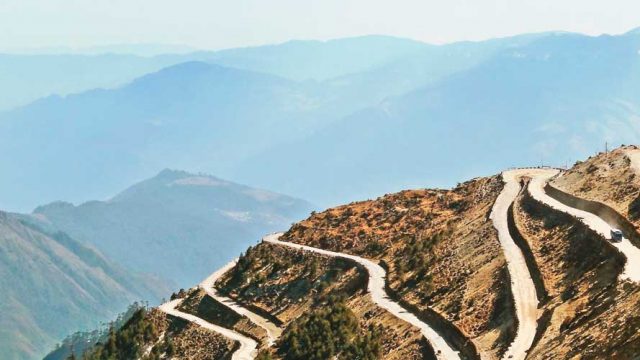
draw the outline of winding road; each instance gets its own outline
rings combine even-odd
[[[613,229],[605,220],[592,213],[571,207],[564,204],[546,194],[544,189],[547,179],[543,178],[533,178],[529,186],[529,190],[533,198],[555,209],[577,217],[581,221],[590,228],[601,235],[606,239],[611,239],[610,231]],[[627,259],[623,273],[619,276],[623,279],[628,279],[635,282],[640,282],[640,253],[640,249],[634,246],[627,238],[623,238],[620,242],[611,242]],[[632,167],[635,161],[632,160]]]
[[[233,311],[242,316],[246,316],[249,320],[266,331],[269,341],[267,346],[272,346],[282,333],[282,329],[272,322],[265,318],[251,311],[227,297],[219,293],[214,286],[215,282],[224,274],[235,266],[237,262],[237,259],[232,261],[209,276],[199,285],[210,297],[223,304]]]
[[[238,342],[240,346],[233,354],[231,358],[233,360],[253,360],[257,354],[257,349],[258,343],[254,340],[239,333],[229,329],[212,324],[194,315],[182,312],[176,309],[184,299],[177,299],[163,304],[159,308],[160,310],[169,315],[180,318],[193,323],[207,329],[218,333],[234,341]]]
[[[263,239],[264,242],[290,247],[295,249],[308,251],[331,257],[337,257],[347,259],[358,263],[366,269],[369,275],[368,287],[368,291],[371,295],[373,301],[382,308],[385,309],[398,318],[411,324],[419,328],[422,334],[432,346],[438,359],[460,359],[460,354],[451,347],[435,330],[388,297],[385,290],[386,271],[379,265],[369,260],[357,256],[325,250],[289,242],[285,242],[278,240],[282,233],[266,235]]]
[[[523,253],[511,236],[508,225],[508,211],[521,190],[520,181],[524,176],[530,178],[528,189],[533,198],[555,209],[574,216],[606,239],[610,239],[611,226],[595,214],[568,206],[546,194],[544,189],[549,179],[560,172],[555,169],[532,169],[511,170],[501,173],[505,184],[492,209],[490,217],[498,233],[499,240],[505,256],[511,280],[511,287],[514,299],[518,324],[516,336],[504,355],[504,359],[524,360],[533,343],[536,334],[538,313],[538,300],[535,287]],[[369,274],[368,291],[376,304],[400,319],[419,328],[422,334],[433,348],[438,359],[460,359],[460,354],[449,345],[444,338],[431,327],[388,297],[385,286],[386,272],[381,266],[370,260],[353,255],[331,251],[279,240],[282,233],[266,235],[262,241],[269,243],[312,252],[327,256],[351,260],[363,266]],[[270,347],[282,335],[282,329],[266,318],[247,309],[231,299],[220,294],[214,287],[215,282],[225,273],[236,265],[238,260],[234,260],[206,278],[199,286],[211,297],[265,330],[268,336]],[[183,299],[177,299],[161,305],[159,309],[167,314],[181,318],[218,333],[241,344],[232,356],[232,360],[251,360],[256,357],[258,342],[237,332],[208,322],[194,315],[175,310]],[[640,249],[634,246],[624,237],[621,242],[611,242],[627,259],[621,278],[640,283],[640,266],[633,266],[640,263]],[[631,167],[640,174],[640,150],[628,150],[627,154],[631,160]]]
[[[536,293],[536,289],[524,256],[521,250],[511,236],[508,225],[508,209],[515,200],[521,189],[520,182],[521,177],[529,177],[542,180],[550,178],[559,171],[551,169],[519,169],[502,172],[502,178],[506,184],[494,204],[490,217],[498,233],[498,237],[506,259],[511,282],[511,288],[514,299],[518,324],[516,336],[504,355],[504,359],[524,360],[536,336],[538,312],[537,310],[539,301]]]

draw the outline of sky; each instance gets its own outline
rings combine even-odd
[[[618,34],[640,26],[640,1],[633,0],[388,0],[100,0],[0,0],[0,50],[48,47],[62,47],[77,48],[118,44],[144,43],[185,45],[205,49],[215,49],[282,42],[293,39],[327,39],[372,34],[381,34],[410,38],[432,43],[444,43],[465,40],[479,40],[525,33],[557,30],[577,32],[594,35],[605,33]]]

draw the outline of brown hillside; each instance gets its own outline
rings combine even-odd
[[[191,289],[185,298],[178,308],[180,311],[192,314],[211,323],[227,328],[232,329],[240,333],[256,340],[265,345],[267,341],[267,334],[265,330],[257,326],[247,318],[236,313],[209,296],[202,289]]]
[[[372,327],[380,330],[381,337],[379,341],[382,359],[423,359],[423,354],[429,350],[417,329],[397,319],[385,311],[374,305],[366,291],[366,274],[351,263],[340,259],[330,258],[271,244],[263,243],[249,249],[246,254],[239,259],[238,265],[216,283],[217,287],[239,302],[249,304],[273,315],[286,327],[283,338],[287,336],[291,323],[314,310],[326,308],[326,300],[332,296],[345,297],[346,304],[358,320],[360,329],[366,330]],[[280,340],[272,353],[277,357],[278,348],[283,344]]]
[[[125,359],[158,360],[163,358],[201,360],[217,359],[228,360],[237,345],[218,334],[181,319],[169,316],[157,309],[153,309],[149,311],[140,310],[120,329],[110,334],[109,339],[103,344],[98,344],[82,357],[85,360],[114,359]]]
[[[390,287],[404,300],[421,311],[430,306],[458,327],[468,337],[473,339],[480,351],[491,357],[499,357],[514,335],[513,308],[506,265],[493,225],[488,218],[493,204],[502,187],[500,177],[480,178],[462,184],[451,190],[424,190],[404,191],[382,197],[376,200],[354,203],[318,213],[295,225],[283,236],[282,240],[359,255],[384,262],[389,268]]]
[[[516,324],[509,274],[497,234],[489,217],[495,201],[504,186],[499,176],[473,179],[450,190],[413,190],[387,195],[375,200],[353,203],[317,213],[291,227],[281,240],[364,257],[377,262],[388,270],[388,294],[406,309],[430,324],[467,358],[499,359],[513,340]],[[284,331],[273,347],[265,346],[265,332],[245,318],[237,315],[195,288],[186,293],[181,309],[216,324],[236,330],[261,342],[259,360],[434,359],[433,350],[417,329],[375,305],[366,290],[368,277],[365,269],[350,260],[328,257],[292,247],[263,242],[247,250],[233,267],[216,282],[215,287],[238,303],[282,326]],[[611,243],[575,218],[535,200],[525,191],[521,191],[507,215],[509,232],[522,250],[539,298],[537,333],[526,359],[637,359],[640,351],[640,284],[619,279],[627,260]],[[640,186],[623,148],[588,159],[554,180],[549,193],[611,217],[629,217],[638,225],[633,210]],[[182,351],[178,358],[227,357],[233,344],[207,331],[194,329],[175,319],[167,319],[154,311],[144,318],[155,325],[144,338],[144,346],[155,349],[150,355],[166,353],[169,337],[173,351]]]
[[[530,355],[530,359],[605,359],[633,359],[640,351],[640,319],[637,315],[640,298],[640,286],[628,282],[620,283],[617,279],[624,265],[624,258],[603,238],[572,217],[547,207],[526,195],[519,198],[514,208],[517,228],[530,246],[549,297],[543,308],[544,314],[539,321],[539,335]]]

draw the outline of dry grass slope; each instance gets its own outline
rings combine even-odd
[[[388,265],[390,287],[399,293],[402,299],[419,310],[429,306],[453,323],[467,336],[473,339],[480,351],[489,357],[498,358],[514,335],[513,306],[510,294],[508,274],[496,233],[488,217],[493,203],[503,187],[501,180],[496,177],[474,179],[449,190],[416,190],[387,195],[376,200],[349,204],[318,213],[295,225],[283,236],[282,240],[353,254],[381,261]]]
[[[608,153],[601,153],[583,162],[579,162],[560,177],[553,181],[552,185],[566,192],[583,199],[600,202],[612,208],[632,222],[636,227],[640,229],[640,178],[631,166],[631,162],[625,151],[636,148],[632,146],[626,146],[614,150]]]
[[[423,359],[428,347],[417,329],[397,319],[374,304],[365,290],[367,277],[363,271],[349,262],[340,259],[328,258],[318,255],[265,243],[249,249],[239,261],[237,266],[222,277],[216,284],[219,289],[238,302],[247,304],[273,315],[287,328],[295,321],[314,310],[325,308],[329,297],[344,297],[347,306],[358,320],[360,329],[381,328],[380,346],[382,359]],[[283,345],[281,341],[276,344],[276,349],[270,351],[272,356],[279,357],[278,348]],[[289,333],[286,329],[283,338]]]
[[[530,359],[600,359],[604,358],[633,359],[640,351],[640,319],[637,315],[640,298],[640,287],[628,282],[620,283],[617,279],[624,265],[624,258],[607,242],[576,219],[536,201],[526,194],[516,202],[514,209],[516,225],[530,246],[543,279],[549,298],[542,309],[544,313],[539,321],[540,333],[530,355]]]

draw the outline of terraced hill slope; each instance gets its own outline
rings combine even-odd
[[[635,223],[632,204],[640,194],[635,179],[634,148],[626,147],[591,158],[567,171],[555,169],[528,169],[505,172],[499,176],[472,179],[450,190],[418,190],[404,191],[315,213],[280,236],[270,234],[263,242],[248,249],[213,285],[220,294],[233,300],[236,305],[261,316],[279,328],[275,341],[267,336],[265,327],[210,297],[200,288],[184,292],[179,311],[258,341],[258,352],[249,359],[495,359],[637,359],[640,354],[640,282],[623,274],[638,265],[636,259],[590,220],[592,216],[609,227],[627,224],[623,235],[633,241]],[[524,321],[516,306],[523,306],[521,289],[516,285],[524,276],[532,281],[537,302]],[[410,324],[423,324],[441,337],[453,351],[444,353],[432,337]],[[380,274],[387,283],[383,290],[372,286],[375,268],[365,265],[365,260],[382,266]],[[375,298],[380,296],[399,306],[399,313]],[[517,340],[524,330],[530,331],[525,342]],[[407,321],[405,314],[417,317],[419,323]],[[523,321],[532,322],[532,328],[521,327]]]

